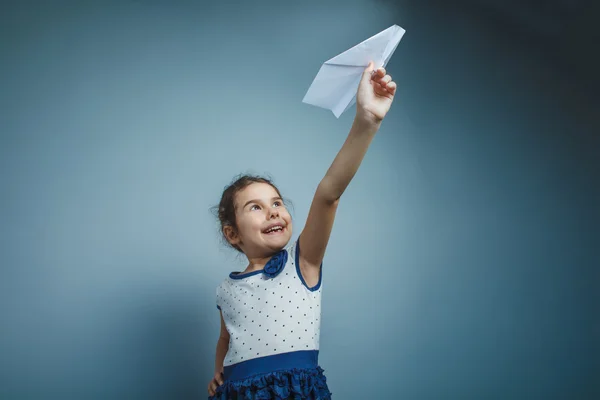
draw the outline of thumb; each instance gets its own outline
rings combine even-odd
[[[375,68],[374,67],[374,62],[372,61],[370,61],[363,73],[363,79],[370,79],[371,75]]]

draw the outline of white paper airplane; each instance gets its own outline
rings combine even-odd
[[[370,61],[375,62],[375,69],[386,66],[406,31],[397,25],[393,26],[369,38],[346,51],[325,62],[321,67],[303,99],[303,103],[309,104],[331,110],[337,118],[355,103],[357,90],[362,74]]]

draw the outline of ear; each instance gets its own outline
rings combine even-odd
[[[237,245],[240,243],[240,239],[238,234],[234,227],[230,225],[226,225],[223,227],[223,231],[224,235],[228,241],[231,245]]]

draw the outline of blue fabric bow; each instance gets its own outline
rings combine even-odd
[[[268,278],[273,278],[279,274],[283,269],[286,263],[288,258],[288,252],[284,249],[279,252],[272,257],[267,263],[264,268],[263,272]]]

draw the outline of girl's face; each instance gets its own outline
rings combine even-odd
[[[291,217],[278,193],[271,185],[264,183],[252,183],[235,195],[235,207],[237,226],[237,232],[225,232],[231,243],[239,246],[248,257],[260,257],[277,252],[286,246],[292,236],[292,222]]]

